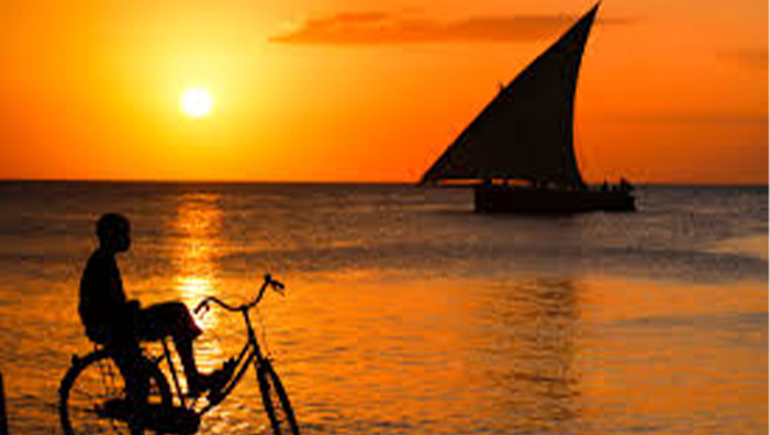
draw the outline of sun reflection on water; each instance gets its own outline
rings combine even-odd
[[[179,298],[189,307],[195,307],[204,297],[216,294],[216,290],[220,283],[220,268],[218,257],[223,245],[219,235],[221,230],[223,213],[221,206],[221,196],[216,194],[196,193],[181,195],[177,208],[177,216],[173,223],[173,231],[177,238],[175,255],[176,273],[173,278],[174,286]],[[222,312],[213,311],[195,319],[205,332],[196,345],[196,354],[201,368],[206,369],[216,364],[224,354],[220,340],[216,339],[215,331],[220,327]]]
[[[181,196],[177,211],[177,218],[173,222],[174,231],[177,235],[175,259],[177,272],[175,278],[175,287],[184,301],[188,303],[195,303],[209,293],[216,282],[219,270],[219,266],[216,260],[216,252],[221,245],[218,235],[221,225],[223,211],[219,204],[219,195],[192,194]]]

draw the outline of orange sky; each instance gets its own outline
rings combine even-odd
[[[415,181],[496,93],[499,81],[508,82],[593,3],[584,1],[546,0],[537,2],[514,0],[331,1],[183,0],[107,2],[100,0],[52,1],[32,0],[0,4],[0,178],[111,179],[166,179],[358,181]],[[694,183],[768,183],[768,8],[766,0],[676,0],[605,0],[588,44],[577,91],[576,122],[577,156],[589,182],[624,175],[634,181]],[[214,97],[214,110],[208,118],[190,119],[179,110],[180,92],[193,85],[207,88]]]

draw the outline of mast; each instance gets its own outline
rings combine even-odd
[[[574,100],[579,68],[586,43],[599,6],[598,2],[594,7],[502,90],[444,152],[422,177],[420,184],[436,184],[444,180],[515,179],[552,182],[564,185],[580,185],[584,183],[575,157],[573,133]]]

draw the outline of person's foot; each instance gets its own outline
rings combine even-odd
[[[193,397],[200,397],[204,392],[208,392],[209,395],[214,395],[218,394],[231,378],[236,366],[235,359],[231,358],[223,363],[222,367],[221,367],[209,374],[199,374],[196,380],[192,381],[189,386],[188,396]]]

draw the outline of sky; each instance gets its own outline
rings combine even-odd
[[[497,93],[499,84],[508,82],[594,4],[584,0],[412,0],[326,0],[269,2],[260,0],[31,1],[0,3],[0,179],[52,179],[414,182]],[[637,182],[723,184],[768,183],[768,5],[766,0],[604,0],[587,45],[578,82],[575,115],[575,144],[579,164],[587,181],[615,180],[622,176]],[[179,107],[182,93],[191,88],[206,89],[213,102],[209,115],[195,119]]]

